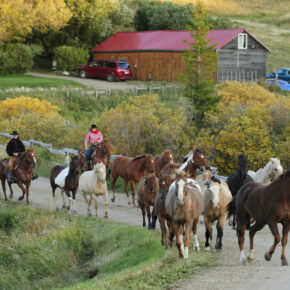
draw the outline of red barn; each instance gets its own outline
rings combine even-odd
[[[180,31],[156,31],[134,32],[119,32],[109,38],[91,50],[93,56],[93,60],[106,60],[110,59],[121,60],[125,60],[130,64],[133,74],[135,80],[143,80],[178,81],[177,73],[184,73],[186,65],[183,59],[183,51],[190,47],[185,41],[193,42],[193,40],[189,31],[182,30]],[[219,71],[218,72],[218,81],[224,81],[225,79],[250,80],[256,78],[264,77],[266,73],[267,56],[268,48],[242,27],[237,29],[210,30],[206,38],[211,39],[211,44],[216,44]]]

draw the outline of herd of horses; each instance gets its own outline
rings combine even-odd
[[[91,215],[90,205],[94,201],[97,216],[97,197],[102,194],[105,199],[105,218],[108,218],[108,193],[106,179],[111,174],[113,194],[112,203],[116,201],[115,185],[119,176],[125,181],[125,191],[130,205],[128,189],[130,183],[132,191],[132,204],[136,207],[135,192],[135,184],[138,183],[137,200],[142,213],[144,227],[146,227],[146,214],[149,229],[155,229],[157,218],[160,224],[161,232],[161,241],[165,248],[172,246],[175,238],[180,258],[187,259],[188,255],[190,236],[193,232],[193,249],[198,252],[200,248],[197,236],[197,228],[199,224],[199,218],[203,216],[205,231],[205,251],[221,251],[224,226],[228,217],[237,234],[240,251],[240,262],[244,264],[254,260],[254,235],[267,224],[274,237],[274,243],[265,255],[265,259],[269,262],[280,240],[282,244],[282,253],[281,257],[282,265],[288,265],[285,254],[288,234],[290,227],[290,169],[284,172],[279,159],[271,158],[264,168],[255,173],[248,170],[249,162],[247,156],[242,154],[238,156],[238,169],[227,178],[226,182],[212,172],[212,168],[206,164],[206,159],[202,151],[198,149],[192,150],[186,155],[181,163],[174,163],[173,158],[173,153],[168,150],[155,158],[150,154],[143,154],[132,158],[125,156],[118,156],[110,163],[110,140],[105,141],[96,147],[92,155],[91,166],[88,171],[84,171],[84,150],[78,150],[78,156],[72,157],[69,166],[56,166],[51,170],[50,182],[56,207],[56,188],[60,188],[63,199],[63,208],[76,210],[75,199],[78,188],[88,205],[88,214]],[[19,200],[23,199],[26,193],[26,202],[29,203],[29,190],[31,183],[33,169],[36,165],[36,160],[33,149],[29,149],[18,157],[15,167],[16,182],[21,189],[23,193]],[[0,177],[5,200],[7,200],[5,182],[7,175],[7,165],[8,159],[2,159],[0,163]],[[246,260],[244,252],[245,230],[249,230],[250,244],[250,253]],[[215,246],[212,245],[213,235],[212,224],[216,221],[217,236]],[[282,224],[282,241],[277,226],[278,222]],[[9,182],[10,198],[14,196]],[[65,195],[70,199],[67,207]]]

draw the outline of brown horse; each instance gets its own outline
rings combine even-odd
[[[36,165],[36,159],[33,148],[31,148],[19,155],[15,163],[14,168],[14,173],[15,181],[23,193],[19,198],[19,200],[22,200],[26,193],[26,201],[29,205],[29,189],[31,184],[33,169]],[[7,200],[6,191],[5,181],[7,177],[7,167],[9,160],[8,158],[1,160],[2,165],[0,168],[0,176],[2,185],[3,193],[4,191],[5,200]],[[13,192],[12,188],[11,183],[8,183],[10,191],[10,198],[13,199]]]
[[[143,176],[140,180],[138,184],[138,199],[139,207],[140,207],[142,211],[143,221],[143,227],[147,226],[146,225],[145,218],[145,213],[147,213],[148,223],[148,229],[155,229],[156,221],[157,218],[153,207],[152,214],[150,212],[150,206],[155,206],[154,205],[155,198],[159,188],[159,180],[155,175],[153,170],[153,172],[147,171],[145,176]],[[151,221],[151,215],[152,217],[152,224]]]
[[[119,156],[113,161],[111,166],[112,182],[113,195],[112,202],[114,202],[116,197],[115,194],[115,184],[119,176],[125,180],[125,189],[128,199],[128,204],[132,204],[129,199],[128,188],[129,182],[131,185],[132,194],[133,202],[133,206],[136,206],[135,201],[135,191],[134,187],[137,182],[144,176],[146,171],[155,170],[153,156],[149,154],[144,154],[138,156],[133,159],[129,157],[125,156]]]
[[[288,170],[275,181],[269,185],[265,185],[254,182],[250,182],[242,186],[238,193],[228,205],[229,216],[236,212],[237,226],[238,239],[240,250],[240,262],[244,264],[246,263],[243,247],[245,238],[244,237],[246,228],[249,224],[251,218],[255,220],[255,224],[250,227],[249,238],[250,236],[250,253],[248,258],[248,262],[252,262],[254,258],[254,237],[257,231],[261,230],[267,223],[274,237],[274,243],[265,255],[265,260],[270,261],[277,245],[281,240],[277,224],[281,223],[283,227],[282,246],[282,250],[281,261],[282,265],[288,265],[285,253],[286,249],[288,234],[290,227],[290,170]]]
[[[76,211],[75,204],[75,198],[78,187],[78,183],[79,177],[78,178],[80,164],[78,156],[73,156],[71,160],[69,167],[63,166],[58,165],[52,168],[50,175],[50,182],[52,190],[54,200],[57,211],[58,207],[56,202],[56,198],[55,191],[57,187],[60,188],[63,201],[63,208],[70,209],[71,203],[73,203],[74,211]],[[64,196],[64,191],[69,199],[69,205],[67,208]],[[72,192],[72,198],[70,193],[70,192]]]
[[[198,251],[200,250],[198,241],[197,236],[197,228],[199,217],[202,213],[204,209],[203,200],[202,194],[199,185],[193,179],[187,178],[187,174],[183,172],[178,170],[176,173],[176,178],[175,182],[171,184],[165,202],[166,211],[172,220],[173,226],[173,231],[176,237],[176,242],[179,252],[180,257],[186,259],[188,258],[188,254],[189,240],[191,231],[193,231],[194,239],[194,250]],[[185,232],[185,242],[183,245],[183,232]]]
[[[105,164],[105,165],[108,169],[110,165],[110,155],[111,157],[110,143],[109,139],[104,139],[100,144],[96,145],[96,146],[93,151],[91,157],[91,167],[87,170],[91,170],[92,167],[97,163],[101,163]],[[79,149],[78,152],[78,156],[80,161],[80,165],[81,171],[82,173],[84,170],[85,158],[84,156],[86,151],[82,150],[84,149]]]
[[[161,171],[163,167],[167,164],[169,164],[173,163],[173,153],[169,150],[167,150],[160,155],[154,158],[155,168],[155,176],[159,178],[161,177]]]

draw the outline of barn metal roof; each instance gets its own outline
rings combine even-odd
[[[109,38],[91,50],[93,52],[113,52],[146,51],[182,51],[190,48],[188,44],[183,41],[187,41],[192,42],[190,31],[184,30],[160,30],[156,31],[132,32],[119,32]],[[220,49],[240,33],[243,32],[248,32],[243,28],[236,29],[210,30],[206,39],[213,39],[210,43],[211,45],[216,44],[216,49]],[[269,51],[267,47],[254,37],[265,49]]]

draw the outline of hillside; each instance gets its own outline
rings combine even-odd
[[[230,19],[234,22],[234,26],[239,27],[244,27],[265,44],[272,51],[268,55],[268,73],[280,67],[290,67],[290,61],[289,57],[290,51],[290,23],[289,0],[274,1],[266,0],[259,0],[255,1],[245,0],[205,0],[208,9],[212,14],[226,17]],[[173,0],[171,1],[180,4],[195,3],[195,0]]]

